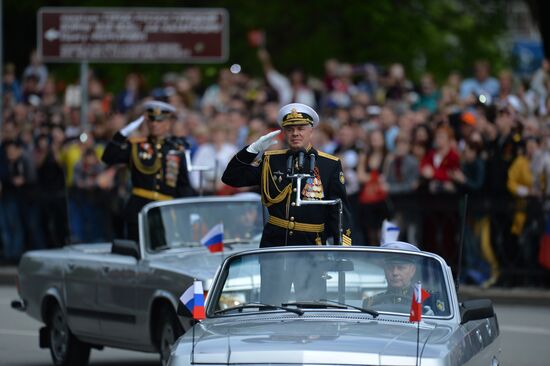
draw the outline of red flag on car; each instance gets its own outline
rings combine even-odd
[[[417,282],[414,286],[414,288],[411,306],[410,313],[409,322],[420,322],[422,315],[422,304],[428,297],[429,299],[430,294],[422,288],[421,282]]]

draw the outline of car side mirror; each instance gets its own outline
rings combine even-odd
[[[114,239],[112,244],[111,253],[116,254],[122,255],[131,256],[139,260],[140,256],[140,251],[138,243],[136,241],[123,239]]]
[[[492,301],[488,299],[479,299],[477,300],[469,300],[463,301],[460,308],[461,316],[461,324],[464,324],[470,321],[484,319],[488,318],[493,317],[495,313],[493,308]]]

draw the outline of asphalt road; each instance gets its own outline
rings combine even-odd
[[[43,325],[25,314],[12,309],[10,305],[12,300],[17,298],[16,288],[1,286],[0,291],[0,366],[52,366],[49,350],[38,348],[38,329]],[[117,365],[124,366],[159,366],[159,356],[155,354],[121,350],[109,348],[102,350],[91,350],[90,365],[113,366]]]
[[[517,305],[495,305],[502,333],[501,341],[503,356],[501,360],[503,365],[517,365],[546,366],[550,365],[550,307]],[[10,308],[11,300],[17,297],[14,287],[0,287],[0,366],[51,366],[49,351],[38,347],[38,328],[42,325],[24,314]],[[103,351],[92,350],[90,365],[112,366],[116,365],[157,366],[158,355],[105,348]]]

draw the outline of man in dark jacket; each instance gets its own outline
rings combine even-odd
[[[275,131],[263,136],[236,154],[228,165],[221,180],[230,186],[239,187],[260,185],[263,202],[269,212],[269,219],[263,231],[260,247],[296,245],[320,245],[326,242],[327,237],[332,236],[337,244],[342,236],[342,245],[351,245],[351,233],[349,212],[344,175],[340,161],[337,157],[315,150],[311,144],[313,129],[320,122],[317,113],[309,106],[298,103],[291,103],[280,109],[278,116],[278,121],[283,130],[288,149],[265,151],[272,145],[276,143],[275,138],[281,131]],[[311,268],[307,254],[299,258],[284,255],[261,262],[261,291],[260,298],[263,303],[279,305],[289,300],[292,283],[297,298],[322,298],[326,290],[326,279],[320,269]],[[303,200],[341,200],[343,209],[341,233],[338,223],[338,206],[322,205],[296,205],[296,194]],[[303,188],[298,192],[296,179],[289,178],[288,174],[309,173],[313,164],[313,177],[303,179]]]
[[[270,214],[270,218],[263,232],[261,247],[292,245],[323,244],[330,235],[338,240],[339,236],[338,219],[338,211],[336,206],[308,205],[297,207],[295,202],[297,193],[296,181],[286,177],[287,175],[307,171],[313,154],[315,159],[314,178],[303,179],[301,194],[302,200],[326,200],[341,199],[343,204],[342,245],[351,245],[351,234],[349,212],[345,186],[345,180],[340,161],[337,157],[318,151],[311,146],[313,128],[320,122],[317,114],[311,107],[298,103],[291,103],[280,109],[278,120],[284,132],[284,136],[289,148],[281,150],[264,151],[275,142],[274,140],[281,131],[275,131],[263,136],[236,154],[230,162],[223,175],[222,181],[230,186],[239,187],[260,185],[262,199]],[[300,151],[304,153],[303,163],[300,167],[298,155]]]
[[[190,185],[185,155],[185,140],[173,137],[169,135],[171,124],[175,117],[175,108],[169,104],[158,101],[152,101],[145,104],[145,115],[132,122],[114,135],[113,139],[106,147],[102,159],[108,165],[124,163],[128,165],[131,171],[132,193],[125,210],[127,238],[139,241],[138,213],[148,202],[167,200],[180,197],[192,196],[194,192]],[[143,121],[146,121],[148,133],[147,137],[128,137],[131,133],[139,128]]]

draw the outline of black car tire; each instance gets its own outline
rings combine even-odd
[[[91,349],[90,345],[80,341],[73,335],[68,326],[65,314],[60,307],[56,303],[49,312],[47,324],[49,335],[49,348],[53,363],[57,366],[86,366],[88,363]]]
[[[171,347],[175,342],[183,333],[182,327],[174,311],[166,306],[161,309],[161,314],[159,315],[158,332],[158,340],[159,342],[158,347],[162,366],[167,366],[170,353]]]

